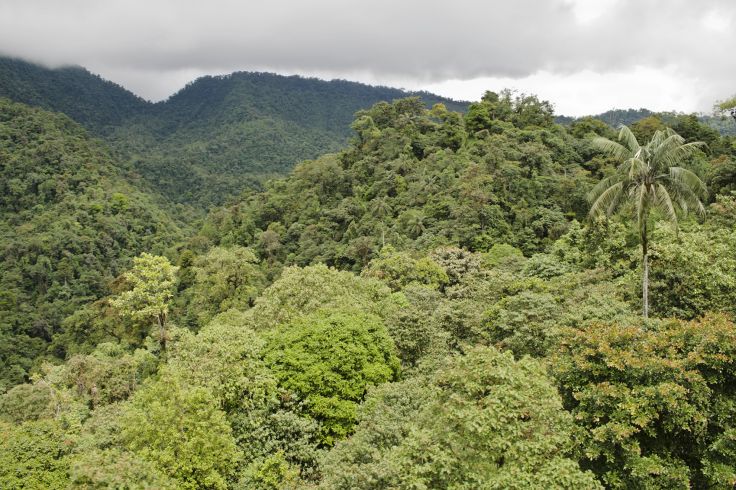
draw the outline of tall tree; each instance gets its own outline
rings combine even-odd
[[[111,300],[112,306],[118,309],[122,314],[135,320],[148,321],[153,320],[159,329],[159,341],[163,350],[166,345],[166,323],[175,284],[177,267],[173,266],[165,257],[152,255],[144,252],[138,257],[134,258],[134,265],[132,270],[124,274],[125,279],[131,284],[131,289],[123,292]]]
[[[648,318],[649,306],[648,290],[649,286],[649,222],[652,211],[659,210],[676,228],[678,224],[678,214],[685,215],[691,210],[702,216],[706,213],[702,200],[707,192],[706,186],[696,174],[682,166],[704,143],[700,142],[686,143],[682,137],[669,128],[656,131],[648,143],[642,147],[629,127],[621,126],[617,142],[598,136],[592,142],[600,150],[622,161],[616,172],[600,181],[587,196],[591,204],[590,217],[609,216],[621,209],[633,209],[637,221],[642,250],[643,277],[642,282],[643,316]]]

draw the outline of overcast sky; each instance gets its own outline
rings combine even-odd
[[[51,65],[79,64],[151,100],[163,100],[197,76],[252,70],[345,79],[412,89],[424,89],[457,99],[478,100],[484,91],[508,87],[535,94],[554,103],[557,113],[571,115],[597,114],[611,108],[646,107],[655,110],[710,111],[714,102],[736,94],[736,0],[727,0],[327,0],[207,0],[0,0],[0,52]]]

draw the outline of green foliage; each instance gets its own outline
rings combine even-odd
[[[201,233],[214,243],[252,246],[269,264],[305,265],[318,262],[343,269],[361,270],[388,244],[398,251],[424,251],[447,245],[486,252],[496,243],[508,243],[527,253],[539,251],[566,232],[570,216],[583,217],[586,211],[585,194],[590,180],[581,164],[582,158],[573,145],[574,138],[562,128],[546,122],[523,124],[521,128],[500,120],[498,131],[466,134],[465,123],[423,108],[417,99],[403,99],[392,104],[381,103],[356,115],[357,137],[345,151],[299,164],[287,179],[269,182],[264,191],[247,193],[237,205],[212,211]],[[461,133],[461,137],[446,141],[448,132]]]
[[[92,321],[84,321],[84,334],[65,334],[64,320],[86,304],[110,293],[112,280],[130,265],[130,259],[142,251],[160,249],[179,237],[180,230],[153,200],[127,182],[105,148],[89,138],[83,129],[64,116],[0,100],[0,264],[0,391],[27,380],[30,370],[46,355],[63,358],[67,350],[76,350],[77,346],[91,338],[96,342],[115,339],[107,333],[91,328]],[[128,204],[121,207],[121,195]],[[46,352],[53,340],[53,351]]]
[[[571,447],[572,418],[563,410],[559,397],[540,364],[528,358],[515,362],[510,354],[503,354],[492,348],[473,348],[466,355],[453,357],[424,383],[408,381],[383,387],[373,392],[354,437],[335,446],[324,462],[324,488],[601,488],[591,474],[581,472],[576,463],[565,454]]]
[[[239,455],[224,413],[218,407],[217,400],[208,389],[200,387],[190,387],[176,377],[164,372],[161,378],[149,384],[136,393],[122,417],[122,438],[126,448],[143,460],[154,464],[162,473],[175,480],[178,488],[192,489],[201,488],[226,489],[228,480],[232,477]]]
[[[21,384],[15,386],[0,396],[0,419],[12,423],[19,424],[25,421],[31,421],[43,418],[50,418],[53,413],[53,394],[49,387],[36,383],[32,384]]]
[[[69,485],[68,473],[69,465],[68,456],[74,445],[73,438],[68,437],[58,422],[51,420],[39,420],[25,423],[15,426],[0,421],[0,483],[4,489],[12,490],[29,488],[66,489]]]
[[[306,478],[313,476],[317,455],[318,427],[315,422],[296,414],[301,411],[299,405],[279,395],[276,378],[263,361],[265,342],[252,329],[248,317],[236,309],[217,316],[196,335],[182,330],[177,331],[170,344],[167,372],[189,386],[205,387],[212,392],[218,405],[225,411],[234,439],[242,453],[243,485],[257,488],[266,481],[276,477],[276,473],[287,480],[295,472]],[[282,459],[272,460],[277,452]]]
[[[556,321],[561,312],[560,306],[555,300],[553,296],[547,293],[537,293],[530,291],[524,291],[516,295],[506,297],[497,303],[486,312],[487,334],[489,341],[501,349],[509,349],[518,358],[524,355],[539,357],[545,356],[554,343],[557,332]]]
[[[282,490],[292,488],[298,488],[299,478],[299,472],[289,465],[289,463],[285,460],[283,452],[277,452],[270,456],[260,465],[255,469],[247,473],[239,483],[242,488],[248,488],[268,490]]]
[[[99,133],[109,132],[113,126],[119,125],[126,119],[144,111],[148,103],[122,87],[93,74],[81,67],[66,67],[55,69],[50,69],[14,58],[0,57],[0,98],[4,97],[12,100],[51,111],[64,113],[82,125]]]
[[[398,483],[401,477],[402,463],[396,458],[389,457],[393,449],[398,448],[410,432],[418,414],[435,393],[422,376],[416,376],[408,379],[392,383],[388,383],[372,388],[359,412],[357,430],[349,439],[337,443],[333,449],[325,455],[322,465],[324,474],[322,488],[362,488],[366,489],[399,488]]]
[[[349,83],[245,73],[199,79],[165,102],[151,105],[79,69],[48,70],[0,58],[0,92],[36,105],[67,111],[110,145],[110,152],[67,117],[0,100],[0,485],[4,488],[601,488],[733,488],[735,483],[734,324],[721,314],[736,314],[734,160],[736,145],[693,115],[619,112],[640,119],[622,134],[624,146],[608,140],[616,133],[600,119],[582,118],[565,127],[554,124],[551,105],[532,96],[489,92],[463,115],[451,101],[428,108],[416,97],[369,105],[404,93]],[[639,238],[653,238],[651,286],[658,299],[653,313],[681,318],[645,322],[634,318]],[[707,225],[682,220],[679,233],[657,222],[705,202],[698,179],[705,178],[716,194]],[[623,205],[620,219],[581,221],[588,212],[586,194],[598,179],[599,214],[608,214],[638,189],[634,206]],[[287,178],[262,183],[306,157]],[[629,209],[643,230],[632,230]],[[188,226],[200,232],[181,241]],[[642,147],[632,135],[653,140]],[[693,152],[695,140],[708,145]]]
[[[173,296],[174,277],[177,269],[164,257],[154,256],[145,252],[133,260],[133,269],[125,273],[124,277],[130,286],[130,290],[125,291],[111,300],[111,304],[120,310],[123,315],[129,316],[136,320],[150,321],[155,319],[156,323],[163,324],[168,314],[169,304]]]
[[[197,318],[200,325],[204,325],[215,315],[233,308],[244,310],[251,306],[265,282],[265,277],[258,265],[258,259],[251,250],[237,246],[228,248],[214,247],[205,254],[197,258],[192,268],[195,278],[194,284],[190,292],[192,298],[189,308]]]
[[[90,355],[76,355],[67,360],[63,367],[57,368],[53,374],[45,378],[46,382],[54,385],[58,389],[66,388],[73,391],[76,397],[87,404],[92,408],[98,406],[125,400],[136,391],[142,382],[156,372],[157,360],[155,356],[148,351],[140,349],[130,353],[117,344],[104,343],[99,345]]]
[[[176,481],[163,474],[154,464],[139,458],[129,452],[116,449],[88,452],[75,457],[72,461],[70,469],[70,483],[73,488],[89,490],[94,489],[112,489],[143,490],[147,489],[174,490],[181,487]]]
[[[493,132],[503,126],[498,125],[496,121],[511,122],[515,127],[523,128],[530,126],[550,126],[553,122],[553,106],[548,102],[539,100],[536,96],[523,94],[515,96],[510,90],[505,90],[498,94],[487,91],[480,102],[471,104],[466,117],[466,123],[469,131],[474,132],[485,130]]]
[[[388,287],[376,279],[362,278],[350,273],[333,269],[319,263],[305,268],[289,267],[284,269],[280,278],[267,288],[255,302],[255,306],[246,313],[257,330],[266,330],[288,322],[302,315],[306,315],[321,309],[354,309],[382,317],[404,304],[402,295],[392,294]]]
[[[169,305],[173,297],[174,288],[176,281],[175,276],[177,268],[171,265],[167,258],[144,253],[133,259],[133,269],[123,274],[130,288],[110,300],[111,305],[123,315],[142,322],[155,323],[159,328],[159,340],[164,347],[167,339],[166,323],[169,312]]]
[[[709,190],[715,195],[722,195],[727,196],[736,192],[736,161],[732,158],[722,156],[713,161],[707,176],[707,182]]]
[[[252,330],[246,317],[235,309],[217,316],[196,335],[185,330],[179,331],[171,343],[167,368],[168,372],[178,378],[187,385],[208,388],[217,399],[221,408],[230,413],[236,410],[248,411],[262,409],[268,402],[271,395],[275,394],[275,380],[261,360],[265,342]]]
[[[690,322],[667,320],[650,322],[645,325],[593,324],[581,330],[568,330],[561,351],[552,358],[550,366],[559,384],[565,405],[581,429],[579,444],[585,467],[592,469],[610,488],[731,488],[736,481],[736,469],[732,455],[732,441],[736,408],[733,389],[735,374],[733,360],[736,350],[736,330],[733,323],[722,316],[712,316]]]
[[[394,353],[395,347],[379,317],[349,310],[345,311],[319,312],[300,318],[282,326],[269,333],[265,356],[265,360],[282,388],[304,401],[307,413],[321,423],[322,442],[328,446],[350,434],[355,423],[357,407],[370,386],[393,380],[398,375],[399,363]]]
[[[601,136],[592,141],[601,151],[621,161],[616,172],[600,181],[591,191],[588,196],[591,203],[590,216],[594,218],[609,216],[623,208],[633,213],[638,228],[642,250],[642,263],[643,317],[649,317],[649,275],[648,252],[651,213],[659,213],[677,229],[679,217],[686,216],[690,210],[702,217],[706,214],[703,202],[707,193],[705,185],[697,174],[686,167],[698,153],[703,142],[689,142],[655,118],[654,126],[646,130],[638,130],[646,136],[651,128],[651,136],[645,145],[640,145],[634,132],[625,126],[621,127],[617,143]]]
[[[544,279],[549,279],[560,276],[574,270],[570,263],[560,260],[560,258],[550,254],[534,254],[529,260],[524,263],[523,272],[526,276]]]
[[[393,290],[397,291],[413,284],[422,285],[436,290],[448,283],[449,279],[445,270],[430,258],[426,257],[416,259],[407,253],[398,252],[390,246],[382,248],[378,257],[371,261],[363,271],[364,276],[377,278],[388,284]]]
[[[387,312],[385,319],[390,335],[396,347],[402,366],[409,367],[416,366],[425,356],[440,355],[447,353],[450,340],[450,336],[440,319],[432,314],[442,302],[442,297],[438,291],[422,286],[411,285],[402,291],[407,301],[400,307]]]
[[[693,227],[677,234],[666,228],[659,229],[654,235],[656,245],[653,247],[652,264],[651,289],[657,300],[653,309],[659,316],[689,319],[698,317],[708,312],[726,312],[736,315],[736,233],[731,229],[709,229],[705,227]]]
[[[503,263],[521,259],[523,258],[523,253],[517,248],[505,243],[496,243],[483,256],[483,260],[485,265],[492,267],[499,265]]]
[[[350,124],[355,113],[376,103],[414,95],[421,96],[429,107],[440,102],[454,110],[463,111],[467,105],[424,92],[412,94],[398,89],[371,86],[340,80],[326,81],[295,76],[286,77],[268,73],[235,73],[224,76],[207,76],[197,79],[163,102],[154,104],[143,100],[125,89],[77,67],[52,70],[18,60],[0,57],[0,96],[27,104],[65,113],[97,135],[105,138],[121,161],[144,178],[148,185],[175,202],[194,205],[204,210],[209,205],[221,203],[241,192],[244,187],[258,187],[261,180],[285,173],[297,162],[343,147],[351,135]],[[458,117],[455,113],[436,112],[437,117],[452,120]],[[450,132],[442,136],[451,144],[456,144],[457,136]]]

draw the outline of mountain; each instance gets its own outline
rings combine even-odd
[[[414,96],[420,96],[428,107],[440,102],[452,110],[464,111],[468,104],[425,93],[414,93],[387,87],[377,87],[341,80],[326,81],[317,79],[261,73],[240,72],[224,76],[205,76],[191,83],[165,101],[157,103],[147,102],[119,86],[78,67],[50,69],[18,60],[0,58],[0,95],[16,101],[65,113],[110,144],[117,157],[133,166],[151,187],[174,202],[205,209],[212,204],[219,204],[248,188],[257,187],[267,178],[284,174],[299,161],[343,148],[352,134],[350,127],[355,112],[379,102]]]
[[[380,104],[356,114],[355,128],[358,135],[346,150],[299,164],[287,178],[270,183],[263,192],[249,194],[230,208],[213,208],[202,232],[210,242],[227,246],[235,244],[255,247],[264,261],[303,265],[318,262],[359,272],[387,243],[399,249],[427,249],[450,245],[483,252],[496,243],[508,243],[530,254],[542,250],[566,231],[573,216],[583,220],[587,211],[585,195],[592,185],[590,172],[599,172],[599,162],[587,162],[594,153],[586,140],[577,140],[562,127],[553,123],[551,108],[526,95],[517,99],[492,97],[471,105],[466,116],[437,107],[427,112],[415,98]]]
[[[115,83],[105,80],[81,67],[66,67],[51,69],[24,61],[19,59],[0,57],[0,96],[11,100],[57,112],[62,112],[98,135],[106,134],[112,127],[120,125],[123,121],[135,115],[141,114],[149,109],[150,103],[135,95]]]
[[[165,101],[154,106],[152,114],[130,120],[107,138],[123,159],[130,161],[152,185],[173,201],[202,207],[223,202],[227,197],[236,195],[246,188],[258,187],[258,183],[270,177],[284,175],[298,162],[343,148],[352,134],[350,127],[355,112],[376,103],[414,95],[397,89],[370,86],[340,80],[326,81],[295,76],[287,77],[266,73],[244,73],[200,78]],[[454,110],[464,109],[463,104],[428,94],[420,94],[427,105],[442,103]]]
[[[182,236],[179,227],[150,197],[131,184],[122,169],[115,164],[107,148],[89,136],[84,128],[64,115],[0,99],[0,389],[22,381],[31,367],[31,360],[53,355],[64,358],[64,344],[51,345],[62,333],[64,320],[83,306],[109,293],[113,279],[130,266],[131,258],[143,251],[156,250],[160,252]],[[82,327],[78,333],[80,342],[92,342]]]
[[[709,142],[668,175],[678,205],[700,174],[713,194],[705,223],[679,215],[679,232],[664,222],[668,214],[651,213],[651,318],[639,319],[641,272],[636,210],[626,206],[609,220],[589,220],[588,190],[621,168],[621,159],[600,153],[590,133],[615,139],[616,131],[601,121],[586,118],[564,126],[555,123],[552,105],[533,96],[488,92],[462,114],[409,97],[359,110],[351,125],[354,135],[342,150],[299,163],[285,176],[211,209],[197,234],[187,235],[163,211],[156,196],[145,193],[136,160],[119,157],[155,147],[171,172],[197,169],[195,161],[177,163],[176,145],[208,144],[221,128],[238,128],[262,117],[301,129],[323,123],[329,115],[293,108],[309,96],[270,100],[269,95],[299,92],[274,86],[287,81],[276,77],[258,97],[244,79],[203,79],[149,113],[133,115],[104,136],[116,152],[65,115],[0,99],[0,488],[50,488],[262,489],[267,488],[607,488],[732,488],[736,477],[733,454],[736,371],[736,259],[735,144],[692,116],[676,115],[676,129],[684,139]],[[673,160],[682,148],[657,114],[630,125],[638,141],[664,141],[655,157]],[[210,193],[215,158],[205,154],[200,192]],[[212,154],[245,145],[227,138]],[[202,206],[209,193],[188,197]],[[243,176],[247,168],[217,170]]]
[[[621,125],[629,126],[643,119],[653,116],[657,116],[667,123],[677,118],[686,115],[681,113],[667,112],[662,112],[658,113],[644,108],[638,109],[613,109],[597,115],[589,116],[595,119],[601,120],[610,126],[616,128]],[[736,135],[736,123],[731,117],[702,114],[695,114],[700,122],[714,129],[724,136],[731,136]],[[568,125],[577,120],[582,119],[566,116],[556,116],[557,123]]]

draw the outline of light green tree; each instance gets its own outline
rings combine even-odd
[[[113,448],[102,450],[94,450],[76,455],[72,460],[69,471],[72,488],[82,489],[111,488],[135,490],[141,490],[154,488],[158,490],[174,490],[181,487],[177,481],[167,476],[152,463],[142,459],[128,451]]]
[[[653,211],[658,211],[677,228],[679,214],[685,215],[691,210],[702,216],[706,213],[702,201],[707,193],[706,186],[697,175],[683,166],[703,143],[697,142],[685,143],[684,139],[670,128],[656,131],[649,142],[642,146],[628,127],[622,125],[617,142],[601,137],[594,138],[593,144],[602,151],[622,161],[616,172],[600,181],[589,193],[588,198],[591,203],[590,214],[592,218],[610,215],[623,208],[633,210],[637,224],[641,243],[643,276],[642,281],[643,317],[649,317],[649,249],[650,219]]]
[[[161,377],[136,393],[122,415],[122,440],[127,449],[145,461],[153,463],[160,472],[177,481],[179,488],[188,489],[206,488],[213,489],[226,489],[228,480],[233,476],[240,456],[224,412],[218,408],[218,400],[209,389],[197,386],[190,386],[166,369]]]
[[[125,273],[124,277],[132,287],[111,300],[111,305],[120,311],[123,315],[139,321],[153,321],[159,330],[159,341],[165,350],[167,333],[166,326],[169,310],[169,305],[173,297],[177,267],[173,266],[167,258],[144,253],[134,259],[133,269]]]
[[[74,446],[73,438],[66,433],[58,421],[47,419],[36,421],[31,421],[16,425],[10,424],[0,421],[0,486],[4,489],[62,489],[69,488],[68,470],[69,466],[69,454]]]
[[[358,406],[370,386],[393,380],[397,377],[399,370],[399,361],[395,354],[395,348],[386,328],[380,318],[354,310],[338,311],[321,311],[296,320],[269,332],[264,358],[282,388],[304,401],[307,414],[322,424],[322,441],[327,447],[350,434],[354,425]]]

